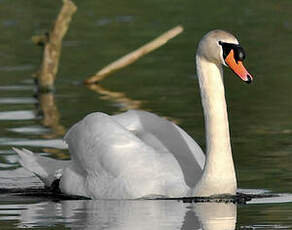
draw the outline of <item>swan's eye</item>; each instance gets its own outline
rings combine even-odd
[[[244,50],[240,45],[231,43],[226,43],[221,41],[217,42],[222,46],[223,54],[224,61],[232,49],[234,52],[234,58],[236,62],[244,60],[246,55],[245,54]]]
[[[241,61],[243,61],[245,58],[245,53],[243,48],[239,46],[238,45],[237,49],[234,49],[234,57],[236,61],[236,62]]]

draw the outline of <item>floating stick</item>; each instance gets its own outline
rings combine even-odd
[[[172,29],[166,32],[160,36],[155,39],[123,57],[108,65],[99,71],[93,76],[89,78],[84,81],[85,84],[91,84],[100,81],[113,72],[126,66],[131,64],[137,60],[141,57],[158,48],[163,45],[169,40],[173,38],[179,34],[183,31],[183,27],[181,26],[177,26]]]

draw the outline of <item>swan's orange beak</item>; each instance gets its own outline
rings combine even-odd
[[[244,81],[247,83],[251,83],[253,79],[252,75],[248,73],[248,72],[245,68],[241,60],[240,62],[238,59],[237,63],[234,56],[234,51],[232,48],[230,52],[228,55],[225,59],[226,64],[230,67],[232,71]]]

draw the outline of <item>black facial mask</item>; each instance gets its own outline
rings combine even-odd
[[[227,43],[219,41],[219,45],[221,45],[223,50],[223,55],[224,61],[232,49],[234,52],[234,58],[237,64],[239,60],[240,61],[243,61],[245,58],[246,57],[244,49],[239,45],[237,44]]]

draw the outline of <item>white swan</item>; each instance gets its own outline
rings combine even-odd
[[[82,120],[75,124],[68,132],[65,137],[71,156],[71,161],[61,161],[38,156],[27,150],[14,149],[20,156],[20,161],[23,166],[37,175],[50,187],[55,178],[60,178],[59,189],[66,194],[85,196],[95,199],[132,199],[144,197],[161,196],[175,197],[188,196],[206,196],[222,194],[235,194],[237,187],[236,178],[231,150],[227,112],[224,91],[222,64],[229,67],[244,81],[249,83],[252,79],[251,75],[247,72],[242,63],[245,55],[236,38],[229,33],[219,30],[214,30],[205,35],[199,43],[196,56],[197,74],[199,81],[205,118],[207,151],[205,156],[196,142],[180,128],[173,123],[148,112],[138,111],[132,111],[112,116],[102,113],[93,113],[88,115]]]

